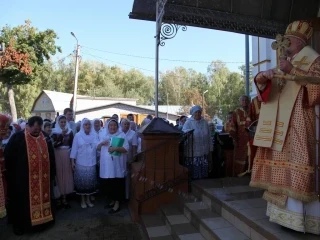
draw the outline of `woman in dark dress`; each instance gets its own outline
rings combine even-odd
[[[66,121],[66,117],[64,115],[60,115],[57,119],[57,122],[52,132],[52,138],[54,141],[56,169],[57,182],[60,192],[62,196],[62,205],[66,208],[71,208],[67,201],[66,196],[69,194],[74,192],[74,185],[72,164],[70,158],[70,150],[72,145],[73,139],[73,133],[71,129],[67,127]]]

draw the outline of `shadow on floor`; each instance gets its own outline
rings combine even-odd
[[[99,195],[95,202],[95,206],[92,208],[83,209],[80,207],[79,196],[73,196],[69,202],[72,207],[71,209],[63,209],[57,211],[55,225],[41,232],[35,233],[29,233],[22,236],[15,236],[12,232],[12,226],[6,224],[6,219],[0,219],[0,240],[31,240],[35,239],[40,240],[82,240],[86,239],[95,240],[142,240],[143,238],[142,232],[139,225],[132,222],[129,212],[125,204],[123,204],[122,211],[112,215],[107,214],[109,210],[104,209],[104,200]]]

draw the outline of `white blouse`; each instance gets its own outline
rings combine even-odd
[[[130,160],[132,159],[133,155],[133,146],[138,146],[138,137],[136,132],[132,130],[128,130],[126,134],[125,132],[126,138],[127,140],[129,145],[129,149],[127,153],[127,159]]]
[[[86,143],[83,139],[80,134],[77,133],[74,138],[72,147],[70,155],[70,158],[75,159],[76,159],[76,164],[83,166],[92,166],[96,165],[96,156],[97,144],[96,142],[92,143]]]
[[[101,148],[100,163],[100,178],[123,178],[126,176],[127,172],[127,159],[126,154],[128,153],[123,153],[122,152],[120,156],[112,156],[108,151],[109,146],[102,146]],[[125,139],[123,146],[127,151],[129,150],[129,146],[128,141],[125,134],[122,132],[116,136],[114,137],[123,138]],[[101,142],[105,140],[109,140],[111,143],[111,137],[107,135],[108,136],[104,136]]]
[[[95,137],[97,143],[100,143],[101,142],[104,135],[106,135],[105,130],[106,129],[101,128],[98,132],[94,130],[92,132],[94,133]]]

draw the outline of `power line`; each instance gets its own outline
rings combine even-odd
[[[142,70],[154,73],[154,71],[152,70],[146,69],[139,67],[138,67],[131,65],[123,63],[118,62],[108,59],[97,56],[84,52],[82,52],[82,54],[89,55],[93,57],[105,60],[111,62],[122,65],[131,67],[133,68]]]
[[[172,59],[164,59],[160,58],[159,60],[164,61],[178,62],[193,63],[199,63],[206,64],[217,63],[234,64],[242,64],[245,62],[232,62],[214,61],[210,61],[212,62],[206,61],[190,60]],[[81,46],[81,47],[97,51],[104,52],[111,54],[119,55],[123,56],[139,58],[144,59],[148,59],[153,60],[156,58],[152,57],[142,56],[129,54],[121,53],[114,52],[105,50],[98,49],[85,46]]]
[[[54,65],[58,64],[62,62],[67,58],[73,55],[71,53],[61,59],[58,60],[54,62],[49,62],[53,65]]]

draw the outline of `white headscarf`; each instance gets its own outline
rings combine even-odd
[[[107,121],[106,130],[106,134],[105,138],[107,139],[111,139],[110,138],[118,136],[121,132],[119,129],[119,124],[115,119],[111,119]],[[113,134],[109,133],[109,125],[112,121],[113,122],[117,123],[118,128],[116,133]]]
[[[142,121],[141,126],[142,127],[150,123],[152,121],[150,119],[146,118]]]
[[[52,129],[52,134],[61,134],[62,132],[62,130],[59,124],[59,121],[62,117],[67,118],[63,115],[59,115],[56,119],[55,128]],[[72,130],[69,128],[68,127],[67,123],[66,125],[67,133],[65,134],[69,134]]]
[[[128,124],[129,122],[129,127],[128,131],[132,130],[131,129],[130,120],[126,118],[123,118],[121,121],[121,130],[123,133],[123,124],[127,122]]]
[[[92,128],[90,128],[90,130],[89,134],[86,134],[84,130],[84,124],[88,123],[88,121],[91,125],[92,124],[90,120],[86,118],[84,118],[81,122],[81,126],[80,130],[78,134],[80,134],[81,138],[85,141],[84,142],[88,144],[89,143],[94,143],[95,141],[95,136],[92,130]]]
[[[26,122],[22,122],[18,125],[21,127],[21,130],[24,130],[26,126]]]
[[[2,144],[4,144],[4,145],[8,143],[10,139],[13,135],[13,133],[14,135],[17,131],[13,123],[10,124],[10,125],[12,128],[10,135],[8,138],[2,140]]]
[[[92,120],[92,129],[95,133],[97,131],[94,129],[94,125],[95,121],[99,121],[100,127],[100,131],[102,129],[101,124],[101,120],[98,118],[96,118]]]

